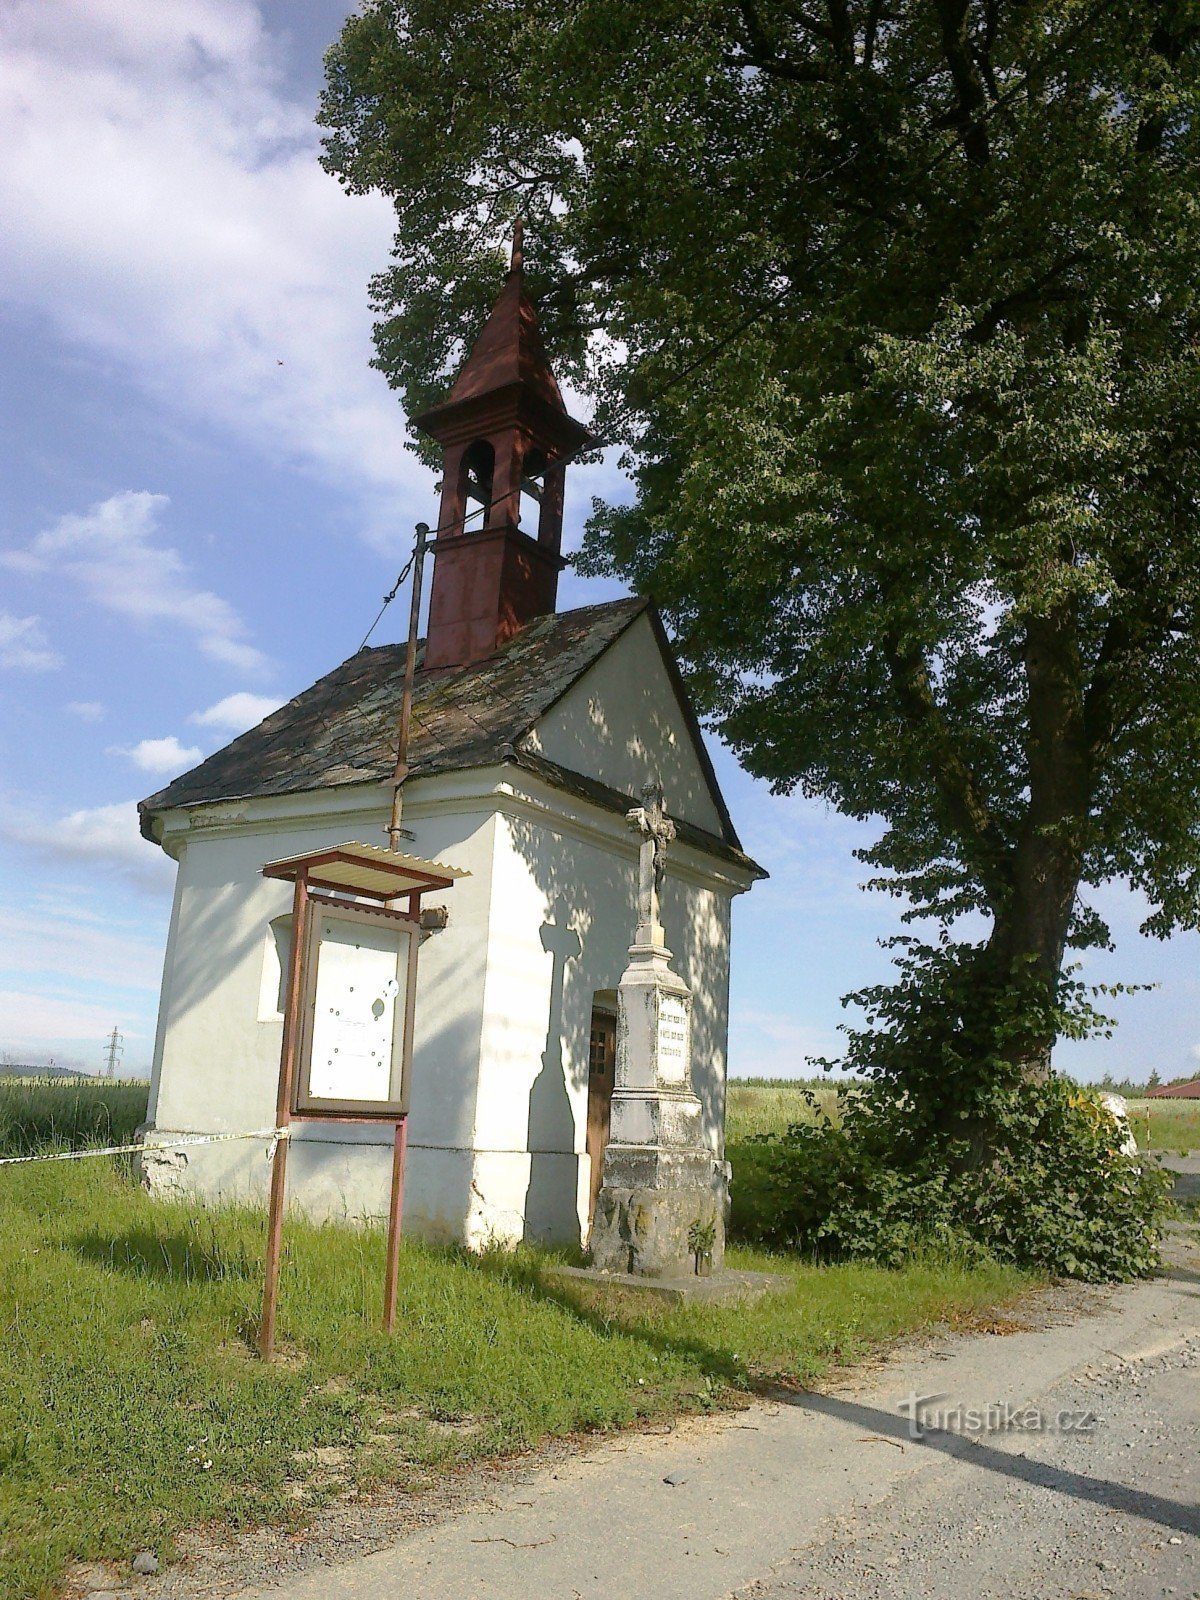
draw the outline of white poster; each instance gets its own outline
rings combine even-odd
[[[309,1074],[309,1096],[314,1100],[385,1102],[392,1098],[392,1063],[398,1030],[402,1030],[405,1013],[408,935],[398,929],[327,917],[324,924],[317,961]]]

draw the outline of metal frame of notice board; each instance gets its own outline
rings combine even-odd
[[[464,870],[354,842],[265,864],[263,876],[294,881],[292,931],[276,1109],[277,1128],[284,1130],[273,1157],[259,1350],[268,1362],[274,1353],[289,1140],[285,1134],[293,1120],[307,1122],[393,1123],[394,1137],[384,1296],[383,1327],[390,1332],[394,1325],[407,1137],[407,1120],[415,1012],[421,895],[431,890],[451,888]],[[312,1060],[324,933],[338,925],[395,929],[398,935],[394,995],[385,987],[367,1006],[381,1022],[390,999],[393,1005],[385,1094],[372,1096],[313,1092]],[[405,942],[403,1011],[398,1007],[401,940]],[[378,1056],[363,1057],[359,1051],[358,1070],[379,1071]],[[406,898],[407,910],[397,910],[387,902]],[[348,1019],[348,1024],[357,1032],[370,1024]],[[335,1074],[331,1056],[324,1063]],[[384,1011],[373,1012],[382,998]]]
[[[301,1030],[292,1097],[292,1113],[296,1118],[349,1116],[357,1120],[393,1120],[407,1116],[415,1007],[417,953],[421,928],[418,916],[323,896],[310,897],[302,1004]],[[395,938],[394,954],[386,942],[373,953],[391,956],[391,975],[383,985],[362,984],[363,1003],[377,1025],[389,1024],[379,1044],[386,1048],[386,1057],[372,1055],[376,1070],[386,1077],[386,1091],[378,1096],[340,1094],[324,1083],[333,1073],[314,1074],[314,1056],[321,1044],[337,1055],[342,1046],[326,1044],[321,1035],[325,1017],[318,1014],[318,1006],[333,1011],[325,1002],[341,996],[322,993],[321,954],[328,944],[332,954],[334,930],[357,929],[379,929]],[[329,1054],[324,1065],[335,1071],[340,1067]],[[373,988],[381,989],[373,998],[367,998]],[[325,1030],[337,1033],[337,1024]],[[350,1026],[369,1027],[366,1022]]]

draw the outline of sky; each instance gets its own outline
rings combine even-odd
[[[120,1028],[128,1071],[149,1072],[174,864],[139,836],[134,805],[354,652],[406,557],[416,520],[434,520],[432,478],[405,447],[404,415],[381,375],[372,370],[367,281],[388,262],[391,212],[381,196],[348,197],[319,166],[315,111],[324,53],[349,8],[342,0],[6,0],[0,11],[0,429],[0,1056],[100,1070],[105,1036]],[[878,831],[800,797],[773,797],[714,742],[714,762],[745,846],[772,874],[735,906],[729,1066],[734,1074],[803,1075],[813,1054],[837,1055],[844,993],[887,977],[890,961],[879,942],[900,929],[896,903],[860,889],[865,872],[852,854]],[[1148,941],[1136,932],[1146,908],[1112,885],[1099,893],[1118,951],[1087,956],[1084,977],[1156,987],[1111,1001],[1117,1035],[1061,1049],[1059,1063],[1078,1076],[1181,1075],[1200,1061],[1200,938]],[[623,493],[615,467],[604,463],[568,473],[567,549],[576,548],[591,495]],[[559,591],[562,609],[619,595],[617,585],[576,578],[568,568]],[[393,606],[373,642],[397,638],[408,606]]]

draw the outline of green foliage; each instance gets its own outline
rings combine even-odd
[[[1084,987],[1069,974],[1059,981],[1051,1010],[1041,983],[993,982],[986,950],[904,941],[898,982],[856,995],[871,1026],[851,1033],[847,1057],[862,1081],[841,1098],[839,1121],[813,1116],[779,1136],[768,1134],[750,1161],[751,1190],[739,1208],[735,1181],[735,1223],[747,1238],[809,1250],[832,1259],[864,1257],[891,1266],[925,1250],[999,1259],[1040,1271],[1087,1279],[1120,1279],[1150,1272],[1157,1263],[1171,1180],[1156,1166],[1120,1154],[1124,1131],[1090,1094],[1059,1078],[1031,1082],[1009,1043],[1031,1024],[1044,1034],[1077,1034],[1099,1023]]]
[[[789,1289],[751,1305],[668,1308],[611,1291],[571,1291],[546,1275],[552,1259],[529,1250],[479,1257],[402,1242],[396,1335],[380,1333],[384,1242],[381,1230],[287,1222],[280,1308],[281,1362],[268,1368],[254,1356],[265,1220],[260,1209],[207,1210],[151,1199],[103,1160],[0,1169],[0,1592],[9,1600],[49,1600],[70,1561],[111,1559],[125,1571],[131,1553],[150,1544],[166,1557],[179,1530],[210,1521],[234,1532],[270,1519],[304,1527],[315,1506],[343,1492],[389,1483],[417,1490],[439,1468],[534,1446],[547,1436],[613,1428],[722,1404],[760,1375],[785,1374],[803,1382],[897,1334],[981,1310],[1017,1293],[1027,1280],[995,1265],[941,1271],[920,1263],[900,1275],[857,1264],[828,1271],[740,1252],[734,1263],[788,1274]]]
[[[843,1181],[855,1166],[852,1148],[841,1129],[826,1120],[795,1122],[783,1130],[752,1135],[745,1143],[730,1143],[726,1150],[732,1166],[730,1237],[764,1247],[797,1250],[803,1254],[820,1255],[820,1228],[832,1209]]]
[[[734,1153],[734,1233],[763,1245],[799,1249],[827,1260],[863,1258],[892,1267],[925,1254],[975,1260],[987,1258],[1047,1273],[1095,1281],[1133,1278],[1155,1270],[1169,1205],[1170,1177],[1151,1160],[1121,1154],[1122,1129],[1092,1099],[1057,1077],[1043,1083],[1015,1081],[994,1092],[986,1113],[992,1141],[987,1161],[973,1161],[966,1142],[948,1152],[940,1143],[922,1147],[909,1104],[866,1088],[854,1097],[839,1128],[827,1122],[796,1124],[781,1135],[767,1135]]]
[[[716,1221],[711,1219],[705,1223],[698,1218],[688,1227],[687,1242],[689,1251],[699,1259],[711,1259],[716,1237]]]
[[[850,1104],[904,1105],[904,1118],[892,1125],[898,1161],[913,1160],[936,1144],[946,1155],[956,1143],[969,1148],[972,1160],[982,1158],[1000,1127],[993,1121],[1003,1097],[1027,1076],[1026,1043],[1030,1038],[1079,1038],[1112,1025],[1092,1004],[1093,994],[1069,969],[1047,988],[1031,956],[1011,968],[997,968],[989,946],[955,943],[945,936],[934,946],[904,936],[892,940],[899,978],[845,998],[862,1008],[868,1027],[845,1029],[848,1041],[845,1061],[862,1080],[866,1093],[855,1096]],[[1120,992],[1110,985],[1103,993]]]
[[[990,919],[991,1014],[1007,1048],[975,1031],[984,1059],[1045,1066],[1064,948],[1108,938],[1078,890],[1122,876],[1146,895],[1156,935],[1200,919],[1200,633],[1194,624],[1200,587],[1200,206],[1200,17],[1190,0],[1085,8],[1075,0],[937,0],[888,10],[877,1],[539,0],[503,7],[490,0],[366,0],[328,56],[326,165],[352,190],[380,189],[396,203],[396,260],[374,282],[379,362],[414,413],[444,386],[500,284],[506,231],[524,213],[531,283],[554,359],[593,398],[599,431],[624,443],[633,503],[595,506],[582,568],[619,575],[663,606],[699,706],[752,770],[783,793],[799,789],[885,827],[868,858],[884,887],[945,924],[971,910]],[[1032,1007],[1023,1026],[1003,997],[1011,979]]]

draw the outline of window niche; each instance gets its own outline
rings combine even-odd
[[[292,917],[290,913],[275,917],[268,925],[264,946],[258,1013],[259,1022],[283,1023],[286,1002],[286,989],[292,945]]]

